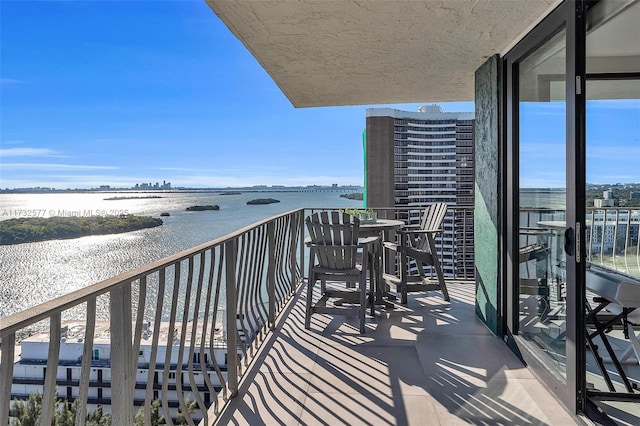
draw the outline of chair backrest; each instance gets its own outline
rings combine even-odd
[[[327,269],[340,270],[352,269],[356,267],[357,259],[359,226],[360,222],[358,218],[344,213],[334,212],[329,213],[325,212],[315,213],[306,218],[306,224],[312,244],[313,251],[320,267]]]
[[[443,223],[447,210],[447,205],[444,203],[435,203],[426,208],[421,219],[420,228],[422,230],[435,230],[442,231]],[[417,249],[429,251],[429,247],[427,238],[424,234],[419,236],[416,245]]]

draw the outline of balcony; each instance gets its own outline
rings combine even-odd
[[[570,423],[574,421],[500,340],[491,334],[475,315],[475,286],[473,280],[450,279],[451,302],[444,302],[437,293],[414,293],[407,305],[377,311],[375,318],[368,318],[366,334],[361,336],[354,325],[329,316],[314,316],[311,331],[304,330],[303,323],[305,252],[303,219],[311,210],[300,209],[273,217],[213,241],[0,320],[1,353],[0,378],[0,423],[6,424],[11,414],[11,398],[24,398],[33,393],[42,393],[44,423],[50,423],[56,398],[78,401],[77,418],[83,418],[100,404],[109,405],[113,424],[131,424],[136,411],[150,419],[152,401],[161,400],[161,412],[175,420],[180,412],[189,413],[190,423],[211,424],[217,420],[245,423],[279,423],[420,424],[426,416],[442,422]],[[378,213],[410,219],[415,211],[386,211]]]

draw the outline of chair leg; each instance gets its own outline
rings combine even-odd
[[[435,265],[436,270],[436,274],[437,274],[440,287],[443,294],[443,297],[445,301],[450,301],[450,299],[446,285],[441,267],[438,260],[434,260],[437,265],[436,267]]]
[[[441,291],[442,291],[444,300],[446,301],[450,301],[450,299],[444,278],[440,263],[436,256],[434,254],[433,259],[433,265],[436,271],[436,273]]]
[[[360,322],[359,330],[361,334],[365,334],[365,322],[366,310],[367,292],[366,271],[362,271],[359,284],[359,294],[360,306],[358,310],[358,314]]]
[[[409,264],[408,266],[407,260],[408,260],[405,252],[403,250],[400,257],[400,286],[401,300],[401,304],[405,305],[408,303],[407,290],[407,279]]]
[[[370,313],[372,317],[375,317],[375,304],[378,288],[380,284],[378,279],[379,275],[379,272],[376,268],[375,256],[373,259],[369,258],[368,261],[368,265],[363,265],[364,277],[366,281],[366,271],[368,268],[369,274],[369,283],[368,302],[370,305]]]
[[[428,241],[430,249],[432,262],[434,268],[435,268],[440,288],[443,294],[444,301],[450,301],[450,299],[444,278],[443,272],[435,249],[435,245],[432,237],[428,234]]]

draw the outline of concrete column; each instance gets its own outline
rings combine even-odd
[[[499,185],[499,122],[500,70],[499,55],[493,55],[475,72],[475,185],[474,238],[476,281],[476,314],[495,335],[502,334],[500,316],[499,247],[499,228],[501,219]]]
[[[394,191],[395,187],[394,156],[394,117],[368,117],[366,120],[366,176],[367,208],[382,207],[394,207],[395,203]]]

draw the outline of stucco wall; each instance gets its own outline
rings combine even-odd
[[[499,226],[499,175],[498,171],[499,121],[499,56],[495,55],[485,62],[475,73],[475,114],[476,118],[475,185],[474,238],[476,277],[476,314],[494,334],[500,334],[498,313],[499,309],[499,272],[498,268],[499,244],[498,236]]]

